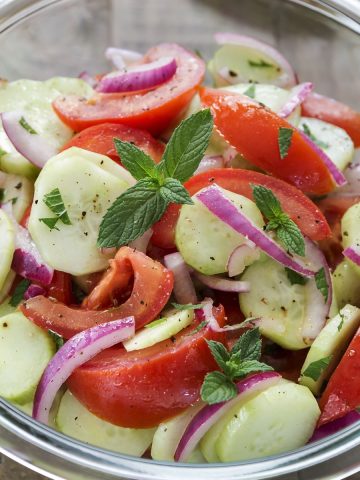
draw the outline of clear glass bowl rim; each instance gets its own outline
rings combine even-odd
[[[253,480],[263,478],[271,478],[307,468],[329,460],[360,445],[360,422],[327,438],[296,450],[279,455],[241,463],[196,465],[192,464],[177,464],[127,456],[93,447],[72,439],[35,421],[4,400],[0,398],[0,426],[17,437],[40,449],[63,459],[74,465],[80,465],[99,473],[144,480],[165,480],[170,478],[174,480],[199,479],[199,475],[208,480],[223,479]],[[355,33],[360,34],[360,0],[280,0],[285,2],[300,5],[328,17],[345,26]],[[70,0],[4,0],[0,6],[0,35],[32,15],[57,3],[64,3]],[[0,446],[0,452],[16,459],[15,453]],[[18,462],[32,466],[19,456]]]

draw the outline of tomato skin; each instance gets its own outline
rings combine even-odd
[[[195,334],[190,334],[195,328],[194,323],[172,338],[145,349],[126,353],[124,349],[108,349],[75,371],[67,383],[69,389],[91,412],[103,419],[120,426],[132,428],[150,428],[179,413],[199,400],[201,387],[205,374],[218,368],[205,340],[223,341],[224,335],[220,333],[215,333],[208,327]],[[224,312],[221,306],[213,310],[218,322],[223,325]]]
[[[336,186],[333,178],[323,161],[307,142],[298,130],[267,108],[262,106],[245,96],[214,89],[202,88],[200,92],[201,103],[205,106],[211,108],[214,118],[214,125],[226,141],[245,157],[248,161],[269,173],[290,183],[307,194],[321,195],[326,194],[333,190]],[[285,158],[281,159],[278,141],[280,128],[291,129],[293,132],[289,149]]]
[[[164,131],[185,109],[196,92],[198,86],[202,82],[205,72],[205,63],[196,55],[175,44],[162,44],[150,49],[144,57],[144,63],[153,62],[165,56],[175,57],[177,64],[177,70],[174,76],[164,84],[149,92],[137,94],[97,94],[87,101],[76,96],[59,97],[53,104],[53,108],[61,120],[75,131],[80,131],[85,128],[105,122],[120,123],[133,127],[144,129],[153,134],[157,135]]]
[[[62,151],[74,146],[107,156],[118,162],[121,161],[115,148],[114,142],[114,138],[133,143],[139,148],[149,155],[156,163],[160,162],[165,147],[163,143],[153,138],[147,131],[133,128],[121,124],[107,123],[93,126],[83,130],[72,138],[69,142],[62,147]]]
[[[271,189],[280,202],[284,211],[290,216],[299,227],[303,234],[315,241],[323,239],[331,235],[331,231],[324,216],[316,205],[300,191],[294,187],[279,179],[253,171],[238,169],[223,168],[219,169],[213,169],[194,176],[184,184],[190,195],[193,195],[202,189],[215,183],[223,188],[246,197],[253,200],[251,184],[259,184]],[[181,206],[172,204],[168,208],[161,219],[153,227],[153,235],[151,241],[156,245],[163,248],[174,248],[175,228]]]
[[[127,275],[121,275],[121,281],[110,283],[106,275],[90,295],[85,303],[87,307],[98,308],[102,306],[103,302],[109,302],[114,291],[126,287],[125,278],[130,279],[130,265],[133,272],[134,280],[132,291],[129,299],[117,307],[99,311],[93,309],[89,310],[68,307],[64,304],[42,296],[38,296],[28,300],[21,307],[22,312],[37,325],[45,329],[50,329],[68,339],[77,333],[98,324],[133,315],[135,319],[137,329],[154,320],[161,311],[169,299],[173,286],[173,274],[160,264],[143,254],[128,247],[122,247],[118,252],[114,260],[122,266],[127,265]],[[107,274],[113,278],[113,272],[117,270],[113,268]]]
[[[320,407],[322,411],[318,424],[320,426],[343,416],[360,405],[360,328],[359,328],[347,349],[339,364],[332,375],[320,400]]]
[[[355,111],[348,106],[331,98],[320,95],[316,93],[312,93],[306,98],[302,105],[302,115],[308,117],[317,118],[326,122],[336,125],[345,130],[354,142],[355,147],[360,147],[360,113]]]
[[[47,296],[56,300],[66,305],[72,304],[74,300],[72,290],[72,286],[71,275],[67,273],[55,270],[53,278],[51,284],[47,287]]]

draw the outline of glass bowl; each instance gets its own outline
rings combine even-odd
[[[255,36],[277,46],[295,67],[301,79],[313,81],[318,91],[360,108],[359,82],[360,74],[360,0],[208,0],[48,0],[1,0],[0,8],[0,76],[9,79],[23,78],[44,79],[56,75],[78,75],[80,69],[95,73],[106,70],[107,64],[103,54],[106,46],[113,45],[142,51],[159,42],[178,42],[201,52],[208,60],[214,47],[212,37],[214,31],[238,31]],[[29,467],[54,479],[79,480],[104,479],[173,480],[194,479],[251,480],[268,478],[295,479],[342,479],[360,470],[360,424],[350,427],[327,439],[281,455],[237,464],[218,464],[196,465],[163,463],[120,455],[75,441],[38,423],[4,400],[0,400],[0,452]]]

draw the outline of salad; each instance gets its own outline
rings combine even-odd
[[[315,92],[312,82],[301,82],[282,53],[258,40],[237,34],[217,33],[213,58],[206,64],[201,55],[176,44],[160,44],[144,54],[112,47],[105,52],[113,67],[109,73],[81,73],[78,78],[57,77],[42,82],[23,79],[0,84],[0,396],[66,435],[119,453],[175,462],[234,462],[255,459],[296,449],[359,421],[360,389],[360,160],[355,149],[360,146],[360,114],[348,106]],[[203,85],[206,68],[214,85]]]

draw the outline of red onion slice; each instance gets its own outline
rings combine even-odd
[[[300,257],[296,256],[291,257],[286,251],[263,231],[254,224],[229,200],[225,197],[217,185],[213,185],[204,189],[196,194],[197,198],[218,218],[237,232],[251,240],[258,247],[275,260],[287,267],[306,277],[313,277],[316,272],[308,267]]]
[[[227,292],[242,293],[246,293],[250,291],[250,283],[248,282],[239,281],[235,280],[231,280],[213,275],[205,275],[198,272],[194,272],[193,275],[202,283],[210,288],[215,290]]]
[[[39,285],[35,284],[31,284],[28,288],[24,294],[24,300],[27,300],[36,296],[41,295],[46,295],[46,292],[44,288]]]
[[[227,269],[229,277],[233,277],[240,274],[244,271],[245,267],[249,265],[259,259],[260,255],[260,251],[255,245],[251,246],[246,244],[242,244],[235,248],[230,255],[227,262]]]
[[[343,255],[357,265],[360,266],[360,247],[354,245],[349,247],[348,247],[343,251]]]
[[[49,285],[53,279],[54,269],[45,263],[40,254],[27,229],[18,224],[18,223],[13,215],[11,204],[8,203],[1,206],[4,211],[5,211],[12,223],[15,231],[15,250],[12,262],[12,269],[21,276],[28,279],[45,285]]]
[[[280,52],[271,46],[252,37],[230,33],[216,33],[214,37],[217,44],[222,45],[227,45],[231,44],[249,48],[256,50],[272,59],[273,63],[280,67],[283,73],[278,79],[276,84],[281,87],[288,88],[297,84],[297,78],[293,69],[289,63]]]
[[[150,240],[153,233],[153,229],[148,229],[143,235],[139,237],[128,245],[129,247],[146,254],[147,248]]]
[[[8,138],[16,150],[30,162],[41,169],[49,159],[58,153],[57,149],[52,145],[42,136],[36,133],[31,133],[24,128],[20,123],[22,119],[26,119],[26,114],[20,111],[4,112],[1,115],[2,124],[5,132]]]
[[[174,295],[178,303],[183,304],[197,304],[197,297],[196,293],[190,274],[189,270],[183,258],[180,253],[176,252],[176,253],[169,254],[164,257],[164,262],[166,267],[173,272],[174,276],[174,285],[173,289]]]
[[[58,351],[49,363],[42,376],[38,385],[35,395],[33,411],[33,417],[37,420],[48,425],[50,409],[57,392],[63,384],[73,372],[77,368],[88,361],[102,351],[115,345],[133,336],[135,332],[135,322],[134,317],[129,317],[98,325],[79,333],[66,342]]]
[[[354,424],[359,422],[360,418],[360,413],[355,410],[348,413],[343,417],[339,418],[316,429],[313,435],[308,443],[315,442],[334,434]]]
[[[300,106],[303,102],[313,90],[313,84],[310,82],[307,82],[299,84],[291,89],[289,98],[278,114],[281,118],[286,118],[290,116],[298,106]]]
[[[305,309],[305,320],[302,329],[302,335],[305,342],[309,339],[312,340],[316,338],[325,324],[329,313],[332,301],[332,282],[329,268],[326,260],[322,252],[319,247],[309,240],[305,238],[306,250],[306,254],[318,272],[323,267],[328,288],[328,297],[326,303],[323,295],[317,287],[316,283],[314,278],[310,279],[305,286],[307,299]]]
[[[220,155],[205,155],[201,161],[197,169],[194,173],[194,175],[205,172],[211,169],[216,168],[223,168],[224,166],[224,158]]]
[[[169,80],[175,74],[177,67],[176,60],[172,57],[165,57],[150,63],[130,67],[126,70],[122,70],[105,75],[99,82],[96,88],[97,92],[106,93],[137,92],[151,89],[160,85]]]
[[[137,62],[143,58],[142,54],[138,52],[126,49],[117,48],[113,47],[108,47],[105,52],[105,56],[108,60],[112,62],[115,67],[120,70],[133,63]]]
[[[240,381],[236,384],[238,392],[238,396],[227,402],[223,402],[212,405],[208,405],[198,412],[188,425],[177,447],[174,458],[177,462],[185,461],[196,447],[202,438],[214,424],[236,404],[240,401],[246,401],[249,397],[270,387],[276,384],[282,378],[277,372],[263,372]]]

